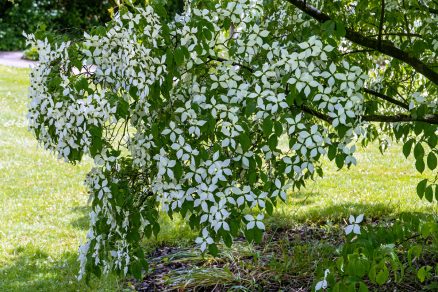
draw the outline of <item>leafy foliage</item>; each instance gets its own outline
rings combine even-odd
[[[378,225],[364,226],[358,235],[349,235],[346,243],[342,246],[339,257],[334,260],[332,265],[324,275],[327,291],[367,291],[370,286],[378,287],[391,282],[400,283],[409,275],[414,275],[420,282],[428,285],[427,289],[433,290],[437,288],[438,282],[432,279],[438,277],[438,265],[436,265],[436,251],[438,247],[438,223],[430,220],[409,214],[402,214],[398,220],[386,226]]]
[[[43,146],[71,163],[78,163],[86,154],[94,159],[95,165],[86,180],[92,200],[91,225],[86,244],[80,248],[81,276],[88,270],[96,274],[112,271],[139,276],[146,264],[138,241],[159,233],[158,214],[159,207],[170,215],[180,213],[199,234],[197,241],[203,251],[218,253],[217,242],[230,246],[234,238],[242,234],[250,241],[260,242],[265,228],[263,220],[280,201],[285,201],[287,189],[301,189],[307,180],[322,176],[321,157],[326,155],[340,168],[356,164],[355,153],[357,143],[366,144],[379,138],[383,152],[390,138],[405,143],[403,151],[406,156],[414,154],[418,172],[436,169],[437,139],[437,73],[426,65],[437,60],[434,39],[436,22],[429,22],[430,12],[415,6],[409,29],[417,29],[431,42],[421,45],[422,50],[402,51],[407,45],[404,41],[399,45],[389,32],[398,21],[399,10],[389,5],[385,8],[387,37],[380,27],[377,39],[368,36],[374,28],[368,25],[370,15],[346,11],[339,3],[325,4],[315,1],[316,8],[303,1],[262,1],[193,1],[182,14],[171,18],[159,3],[142,7],[126,3],[105,27],[98,27],[85,34],[83,42],[58,42],[29,35],[27,40],[39,49],[40,64],[31,75],[29,118],[30,128]],[[438,193],[436,179],[419,182],[418,194],[431,201]],[[373,53],[353,54],[358,45],[372,47]],[[369,1],[359,1],[356,8],[375,8]],[[317,9],[336,11],[333,18]],[[367,36],[354,30],[357,24]]]
[[[111,1],[89,0],[70,0],[66,1],[42,0],[0,0],[0,50],[16,50],[25,48],[25,39],[22,35],[23,31],[27,32],[31,32],[39,29],[48,33],[54,33],[62,35],[68,35],[70,38],[75,37],[80,37],[83,33],[83,31],[96,25],[104,23],[110,19],[110,15],[108,11],[115,4]]]

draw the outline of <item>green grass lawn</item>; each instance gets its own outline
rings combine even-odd
[[[88,197],[82,183],[85,175],[91,166],[88,162],[78,166],[72,166],[56,159],[53,155],[37,146],[35,138],[27,131],[26,118],[27,88],[29,84],[29,70],[0,67],[0,269],[0,291],[83,291],[89,289],[84,283],[79,283],[75,277],[78,271],[77,254],[78,243],[86,237],[88,209],[86,205]],[[101,280],[92,280],[91,290],[111,291],[118,287],[117,279],[112,278]]]
[[[80,242],[84,239],[88,224],[87,195],[82,183],[86,173],[92,165],[88,162],[76,167],[59,161],[51,154],[37,146],[36,141],[27,130],[25,115],[26,111],[28,78],[29,69],[14,69],[0,66],[0,260],[0,291],[115,291],[127,287],[122,280],[114,277],[103,279],[93,279],[90,287],[75,278],[78,270],[77,249]],[[383,157],[373,145],[365,151],[360,149],[358,156],[358,166],[351,169],[338,171],[332,163],[327,161],[324,179],[309,183],[306,189],[290,195],[290,203],[282,205],[269,220],[268,228],[286,230],[296,226],[329,225],[340,230],[344,219],[351,214],[365,213],[367,220],[389,218],[402,212],[416,212],[437,215],[437,203],[432,204],[418,198],[414,187],[423,176],[416,173],[412,160],[405,160],[398,146],[393,146]],[[158,246],[190,246],[194,233],[182,222],[163,219],[162,234],[157,238],[144,243],[152,249]],[[296,275],[312,264],[311,259],[326,255],[334,249],[329,248],[308,257],[293,259],[279,268]],[[197,283],[207,280],[213,281],[239,280],[230,276],[229,270],[216,268],[200,274],[194,269],[190,274]],[[231,251],[222,255],[230,262],[238,260]],[[252,250],[251,244],[238,249],[241,257],[245,253],[241,250]],[[184,275],[177,274],[172,281],[184,281]],[[281,245],[276,244],[277,251],[276,256],[281,257]],[[312,248],[303,246],[301,252],[312,252]]]

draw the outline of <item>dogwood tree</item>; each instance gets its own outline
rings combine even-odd
[[[354,155],[357,144],[378,140],[383,150],[391,139],[404,142],[403,151],[406,156],[413,152],[416,160],[415,167],[420,172],[437,168],[438,80],[437,61],[438,39],[437,3],[433,1],[366,1],[235,0],[231,1],[190,1],[181,14],[169,16],[161,5],[122,5],[111,22],[84,34],[83,39],[62,42],[28,34],[28,42],[38,47],[40,63],[31,72],[29,127],[44,148],[54,152],[65,161],[76,163],[89,155],[95,164],[86,179],[92,201],[89,230],[86,243],[80,247],[81,276],[88,271],[97,274],[115,271],[140,275],[146,264],[140,242],[142,238],[157,235],[160,229],[158,219],[163,210],[167,215],[180,214],[199,235],[196,241],[202,251],[217,252],[217,243],[232,244],[233,238],[242,234],[250,241],[260,241],[265,227],[263,220],[279,202],[287,200],[287,191],[304,187],[306,180],[322,175],[321,158],[326,156],[340,168],[357,164]],[[420,196],[432,201],[434,196],[438,199],[437,174],[433,171],[431,177],[420,182],[417,189]]]

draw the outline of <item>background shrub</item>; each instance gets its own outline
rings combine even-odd
[[[100,0],[63,0],[59,1],[51,0],[17,0],[12,2],[9,0],[0,0],[0,31],[0,50],[19,50],[25,48],[25,40],[21,32],[33,32],[38,28],[60,34],[66,34],[72,37],[81,36],[83,31],[93,26],[104,23],[110,19],[110,9],[116,5],[114,1]]]

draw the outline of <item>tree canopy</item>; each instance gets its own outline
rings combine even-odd
[[[115,271],[137,275],[147,266],[140,243],[142,238],[158,234],[160,209],[171,215],[180,213],[199,234],[196,242],[202,250],[216,254],[218,241],[230,246],[234,238],[242,234],[250,241],[260,241],[265,228],[264,217],[271,214],[276,205],[287,199],[287,191],[304,187],[307,180],[323,175],[321,160],[325,155],[340,168],[354,166],[356,145],[378,141],[382,151],[394,140],[402,142],[404,155],[414,154],[418,171],[432,170],[432,177],[419,182],[417,189],[419,196],[431,201],[438,198],[437,172],[438,76],[437,66],[438,28],[436,1],[367,1],[279,1],[191,1],[180,15],[170,16],[158,2],[147,5],[124,4],[106,26],[93,29],[80,40],[61,42],[28,34],[28,41],[39,48],[40,63],[31,74],[29,121],[31,130],[43,146],[68,162],[78,163],[87,155],[94,159],[95,166],[86,178],[92,202],[87,242],[80,248],[81,274]]]

